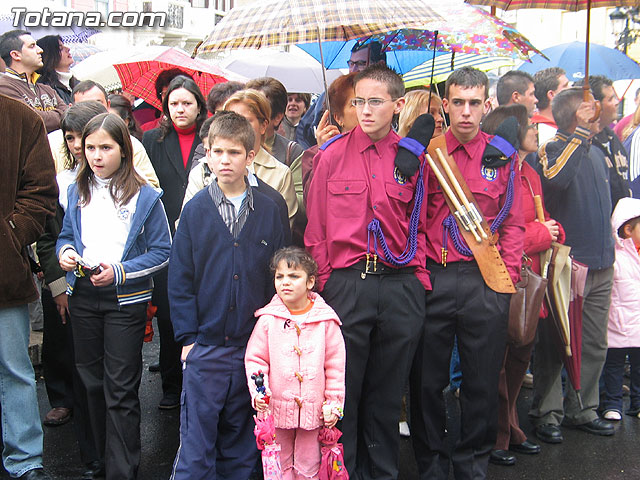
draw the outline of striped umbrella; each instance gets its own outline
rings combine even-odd
[[[487,71],[502,67],[510,66],[514,66],[514,59],[505,57],[491,57],[472,54],[456,53],[445,53],[436,55],[432,80],[432,62],[430,60],[404,74],[403,79],[407,88],[422,86],[427,86],[431,83],[438,83],[446,80],[451,73],[456,69],[466,66],[470,66],[482,71]]]
[[[255,48],[272,47],[321,41],[347,40],[412,26],[427,25],[434,21],[445,21],[425,0],[265,0],[231,9],[216,26],[198,49],[199,53],[238,48]]]

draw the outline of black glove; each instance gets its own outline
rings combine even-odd
[[[482,159],[482,164],[487,167],[494,168],[498,168],[508,164],[514,149],[516,152],[519,147],[518,133],[519,125],[516,117],[510,116],[505,119],[496,129],[495,133],[496,137],[500,137],[506,141],[509,145],[500,142],[500,138],[496,138],[495,142],[487,144]]]
[[[421,114],[416,120],[405,138],[401,139],[398,145],[399,147],[395,159],[395,165],[403,176],[410,178],[418,169],[420,164],[419,157],[426,149],[433,135],[435,124],[433,116],[429,114]]]

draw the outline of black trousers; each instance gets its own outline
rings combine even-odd
[[[475,262],[457,262],[448,264],[446,268],[428,261],[433,290],[427,295],[426,318],[423,335],[415,357],[411,373],[411,434],[420,477],[424,480],[447,480],[449,470],[449,451],[445,437],[446,417],[443,391],[449,382],[449,366],[455,335],[457,337],[462,373],[462,383],[460,393],[461,431],[451,459],[456,480],[486,478],[489,454],[496,440],[498,403],[498,381],[505,350],[510,295],[496,293],[486,286]]]
[[[96,449],[100,456],[104,456],[107,480],[136,479],[141,456],[140,429],[140,404],[138,394],[142,370],[142,349],[146,320],[146,303],[118,306],[115,287],[94,287],[87,278],[78,279],[69,303],[73,332],[76,363],[81,379],[87,393],[90,421],[95,437]]]
[[[175,340],[174,333],[170,317],[167,281],[168,283],[168,269],[167,267],[154,276],[154,289],[152,302],[157,308],[156,316],[160,341],[160,346],[159,361],[163,394],[172,394],[179,398],[182,388],[182,364],[180,360],[182,348]]]
[[[52,407],[63,407],[73,409],[73,424],[81,455],[82,462],[86,464],[99,459],[95,446],[95,442],[88,415],[88,404],[86,392],[75,364],[72,328],[70,318],[64,325],[50,291],[43,288],[42,295],[42,300],[44,320],[43,345],[42,349],[44,379],[49,401]]]
[[[396,479],[398,475],[399,423],[402,400],[411,362],[415,351],[425,316],[425,289],[413,273],[382,275],[366,275],[363,280],[360,272],[354,269],[340,269],[333,272],[321,294],[341,318],[346,350],[346,394],[344,416],[341,425],[346,467],[352,479]]]

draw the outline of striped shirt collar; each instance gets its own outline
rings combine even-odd
[[[254,210],[253,197],[253,190],[248,183],[247,176],[244,177],[246,188],[246,196],[243,200],[238,212],[234,205],[224,194],[216,181],[212,181],[208,188],[208,191],[217,208],[218,212],[234,238],[238,237],[249,215],[250,211]]]

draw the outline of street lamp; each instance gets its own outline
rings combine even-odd
[[[636,24],[640,22],[640,13],[638,7],[616,7],[609,15],[612,24],[614,35],[616,35],[616,47],[627,54],[628,46],[634,43],[639,34]]]

